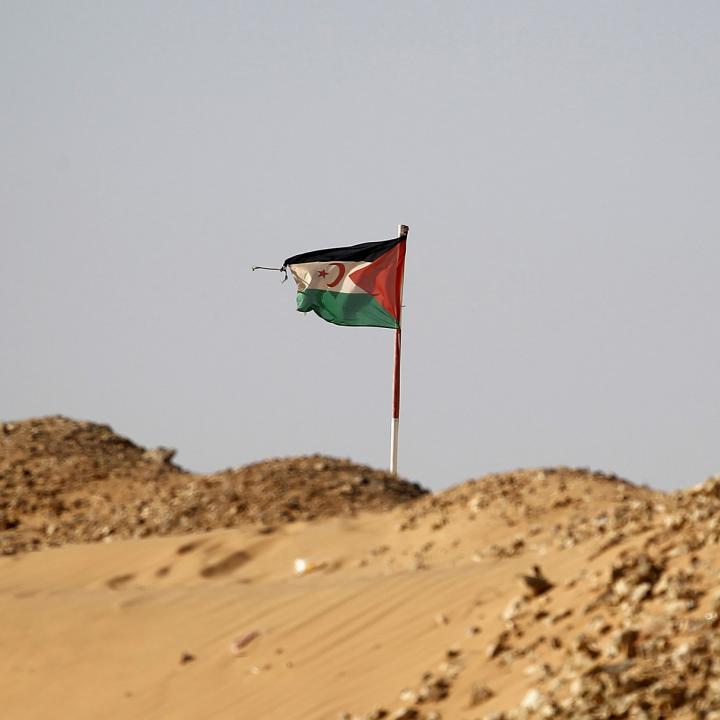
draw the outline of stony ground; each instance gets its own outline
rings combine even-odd
[[[350,516],[359,511],[384,511],[426,493],[420,486],[395,478],[389,474],[344,460],[317,456],[270,460],[209,475],[190,474],[173,463],[174,451],[164,448],[147,450],[114,433],[110,427],[56,416],[0,424],[0,553],[4,555],[72,542],[90,542],[113,538],[146,537],[234,527],[246,523],[273,524],[329,517]]]
[[[521,592],[511,599],[499,617],[501,628],[484,647],[485,662],[497,666],[497,672],[490,672],[477,662],[477,649],[467,641],[447,648],[445,661],[399,692],[397,708],[379,706],[364,715],[346,713],[341,720],[442,720],[442,704],[452,695],[457,679],[468,671],[481,677],[523,676],[536,679],[517,707],[485,713],[481,710],[496,694],[491,682],[473,681],[466,693],[465,717],[481,720],[525,720],[534,718],[663,720],[667,718],[720,720],[720,476],[686,491],[664,494],[633,486],[617,477],[564,468],[493,475],[419,500],[408,506],[400,530],[411,531],[428,516],[437,530],[454,525],[460,513],[472,514],[490,509],[510,527],[529,527],[529,532],[518,533],[511,542],[486,547],[474,557],[475,561],[516,559],[524,554],[545,554],[550,548],[586,556],[588,566],[560,586],[553,583],[554,568],[534,565],[517,578]],[[572,492],[573,482],[584,479],[612,488],[616,499],[611,508],[592,514],[581,486]],[[538,544],[532,537],[546,532],[542,517],[560,506],[568,509],[568,520],[553,524],[550,541]],[[579,604],[567,604],[567,591],[575,592]],[[482,628],[470,626],[465,634],[470,639]],[[416,567],[428,567],[420,557]]]
[[[194,583],[217,582],[204,604],[224,590],[232,599],[213,614],[205,610],[197,641],[210,655],[215,637],[225,633],[224,608],[247,602],[248,613],[265,606],[282,644],[301,661],[282,666],[296,676],[283,681],[276,656],[263,657],[262,633],[246,634],[226,669],[220,654],[203,662],[188,654],[199,679],[182,700],[188,707],[202,690],[208,703],[216,696],[218,667],[233,673],[224,695],[231,699],[241,676],[245,684],[237,708],[252,702],[262,717],[296,717],[275,707],[300,681],[307,686],[339,669],[335,689],[324,682],[308,693],[298,717],[312,718],[316,701],[350,710],[332,715],[342,720],[513,720],[543,718],[720,720],[720,477],[671,495],[639,487],[611,475],[570,468],[525,470],[484,477],[435,494],[372,469],[325,457],[273,460],[208,476],[189,474],[173,464],[171,450],[144,450],[102,426],[57,417],[0,425],[0,552],[20,561],[4,569],[31,588],[8,600],[8,608],[23,618],[27,603],[40,602],[48,566],[23,562],[23,551],[70,543],[195,533],[172,552],[174,569],[157,546],[157,565],[119,575],[107,583],[108,592],[127,593],[128,612],[153,604],[165,585],[193,605],[206,595]],[[324,553],[303,590],[288,580],[292,557],[305,544]],[[149,685],[140,707],[162,707],[153,694],[157,685],[167,697],[180,696],[190,677],[167,675],[162,665],[162,681]],[[363,509],[384,513],[346,527],[304,520],[354,516]],[[215,536],[205,547],[202,532],[237,526],[245,529],[239,538]],[[151,546],[144,541],[113,549],[137,565],[146,554],[132,548]],[[88,572],[86,560],[75,562],[67,547],[57,555],[77,572]],[[68,624],[75,617],[76,587],[67,586]],[[184,608],[168,637],[185,634]],[[149,627],[172,621],[165,605]],[[353,654],[342,650],[360,639],[369,650]],[[206,546],[208,565],[191,565]],[[88,579],[92,602],[103,598]],[[13,675],[14,687],[29,675]],[[73,574],[58,571],[58,583]],[[321,638],[324,652],[311,650]],[[6,671],[19,673],[15,659]],[[255,575],[242,575],[254,563]]]

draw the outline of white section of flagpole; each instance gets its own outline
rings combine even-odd
[[[397,475],[398,442],[399,434],[400,396],[400,370],[401,348],[401,328],[399,326],[395,332],[393,375],[393,392],[391,426],[391,442],[390,473]],[[398,225],[398,237],[407,237],[409,229],[407,225]],[[400,290],[400,307],[398,311],[398,324],[401,325],[402,307],[402,284]]]
[[[392,417],[391,420],[391,453],[390,472],[395,475],[397,475],[397,453],[398,445],[399,423],[399,418]]]

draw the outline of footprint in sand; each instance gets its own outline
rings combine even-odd
[[[204,541],[199,540],[186,543],[178,547],[176,551],[177,555],[182,555],[191,552],[203,544]]]
[[[243,550],[232,553],[216,563],[208,565],[201,569],[200,575],[207,578],[225,575],[244,565],[251,560],[251,555]]]
[[[155,576],[159,578],[161,578],[167,576],[170,572],[172,568],[172,566],[167,565],[159,568],[155,571]]]
[[[122,587],[135,578],[135,574],[122,574],[114,577],[107,581],[107,586],[112,589],[116,590]]]

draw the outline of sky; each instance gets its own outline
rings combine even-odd
[[[389,459],[393,331],[338,327],[295,311],[295,286],[276,273],[250,272],[253,264],[276,266],[296,252],[395,238],[400,222],[410,226],[404,296],[399,474],[436,490],[490,472],[551,465],[592,467],[661,489],[684,488],[720,471],[720,338],[717,324],[720,151],[720,4],[701,1],[309,2],[2,0],[0,15],[0,417],[6,420],[53,414],[103,422],[142,445],[176,447],[180,465],[207,472],[269,458],[320,452],[386,468]]]

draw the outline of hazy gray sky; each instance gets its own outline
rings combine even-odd
[[[387,465],[393,331],[337,327],[295,311],[294,285],[275,274],[249,272],[254,263],[275,265],[296,252],[394,237],[398,223],[409,224],[405,301],[400,472],[435,489],[490,471],[554,464],[591,466],[664,488],[691,485],[720,470],[720,341],[717,324],[720,151],[720,5],[715,2],[131,2],[1,2],[0,6],[0,416],[7,420],[56,413],[105,422],[142,444],[177,446],[181,464],[202,472],[274,456],[323,452],[382,466]]]

